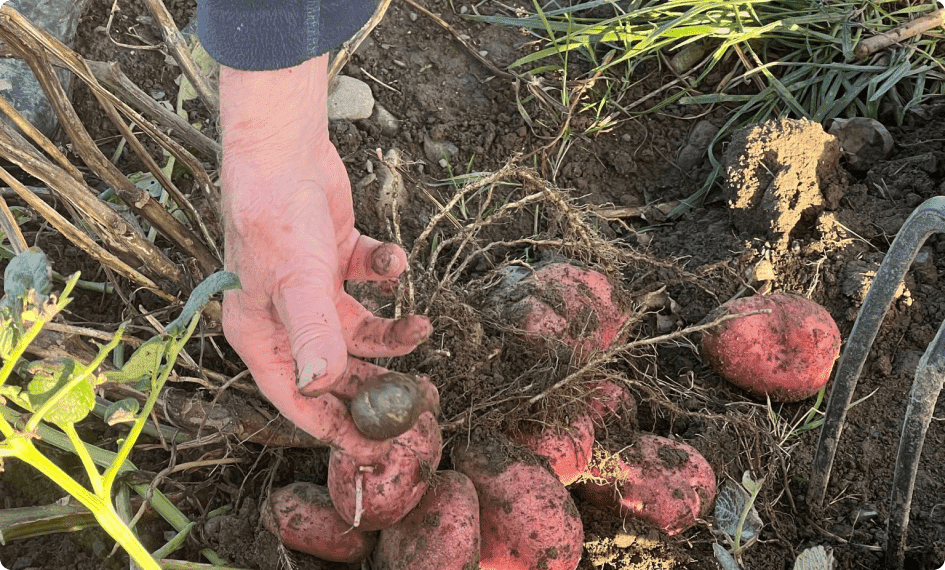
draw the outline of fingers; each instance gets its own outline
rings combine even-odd
[[[432,326],[426,317],[415,315],[394,319],[386,319],[374,316],[349,295],[340,293],[336,304],[348,352],[354,356],[367,357],[385,357],[402,356],[408,354],[428,337],[432,332]]]
[[[295,363],[285,329],[275,321],[267,308],[250,306],[246,295],[241,291],[229,291],[225,294],[223,306],[223,327],[227,339],[249,368],[257,385],[264,396],[288,419],[300,428],[321,441],[331,442],[347,430],[345,422],[353,424],[349,416],[339,414],[336,409],[339,405],[345,407],[332,396],[325,398],[308,398],[299,393],[296,383]]]
[[[358,234],[358,238],[353,245],[347,270],[344,277],[347,280],[380,281],[395,279],[403,272],[407,265],[407,257],[402,248],[392,243],[383,243],[369,237]]]
[[[348,368],[343,379],[331,392],[340,398],[350,400],[362,389],[365,380],[382,375],[389,372],[386,368],[349,356],[348,361]]]
[[[273,299],[276,313],[285,329],[285,334],[297,367],[297,389],[308,396],[321,394],[332,390],[346,372],[348,361],[348,352],[342,332],[342,325],[332,299],[318,283],[304,283],[288,286],[276,292]]]

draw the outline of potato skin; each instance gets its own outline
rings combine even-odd
[[[514,324],[521,329],[525,337],[539,343],[545,338],[554,338],[569,345],[578,360],[586,360],[592,353],[608,349],[616,339],[618,333],[628,318],[628,314],[619,304],[613,287],[606,276],[596,271],[564,263],[550,263],[539,268],[531,275],[513,285],[497,297],[500,304],[504,304],[500,317]]]
[[[349,531],[351,525],[343,520],[335,509],[325,486],[302,482],[296,482],[272,492],[262,508],[261,516],[264,526],[271,532],[281,538],[282,542],[290,549],[306,553],[327,561],[352,563],[362,561],[375,548],[376,534],[356,529]]]
[[[423,412],[413,428],[394,439],[391,450],[374,468],[373,472],[363,472],[362,514],[359,529],[366,531],[378,530],[389,527],[402,519],[417,505],[429,486],[423,473],[432,473],[438,466],[442,451],[442,439],[439,427],[431,412]],[[355,478],[359,467],[352,457],[337,449],[330,454],[328,474],[328,488],[335,507],[343,519],[350,524],[354,522],[356,506],[356,487]]]
[[[480,525],[478,496],[470,479],[461,473],[454,471],[442,471],[437,473],[436,481],[426,492],[417,507],[398,523],[380,532],[373,560],[374,570],[478,570],[480,555]]]
[[[591,503],[620,515],[640,519],[671,535],[677,534],[689,528],[710,508],[716,492],[715,474],[708,462],[691,446],[658,436],[646,434],[638,436],[638,441],[618,454],[611,454],[599,449],[587,470],[590,476],[601,478],[600,482],[583,482],[576,487],[577,496]]]
[[[511,440],[548,459],[553,472],[564,485],[569,485],[578,480],[586,468],[591,456],[594,443],[594,425],[589,415],[580,413],[571,423],[570,427],[550,426],[538,433],[525,435],[517,434]]]
[[[598,380],[590,382],[586,385],[588,391],[586,397],[588,411],[592,420],[596,426],[603,427],[612,419],[616,418],[629,425],[636,425],[637,419],[637,405],[635,399],[626,388],[610,380]]]
[[[476,442],[467,447],[465,443],[458,445],[452,453],[455,468],[471,479],[479,496],[481,543],[480,567],[484,570],[574,570],[580,561],[583,549],[583,523],[568,491],[552,472],[529,451],[496,436],[486,443]]]
[[[839,354],[841,341],[838,327],[828,312],[818,304],[799,296],[787,294],[774,294],[763,296],[754,296],[735,300],[720,307],[716,316],[747,313],[767,309],[771,314],[759,314],[730,319],[703,334],[702,347],[706,362],[726,380],[760,398],[768,396],[774,401],[795,402],[812,396],[825,386],[829,379],[834,362]]]

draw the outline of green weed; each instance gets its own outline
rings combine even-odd
[[[239,286],[236,276],[225,272],[214,274],[197,287],[178,318],[163,333],[142,344],[119,370],[100,373],[96,370],[120,343],[123,328],[116,333],[114,339],[101,348],[93,361],[86,365],[65,357],[27,362],[23,357],[28,347],[46,325],[70,303],[70,295],[78,280],[78,272],[67,280],[59,299],[51,296],[51,271],[46,256],[35,249],[17,255],[8,265],[4,275],[4,297],[0,305],[0,417],[0,469],[5,458],[20,459],[54,482],[90,511],[96,522],[145,570],[160,570],[157,560],[177,548],[193,524],[158,491],[125,479],[138,469],[128,460],[179,354],[197,326],[200,311],[214,292]],[[103,413],[107,424],[126,423],[131,426],[115,453],[84,443],[75,427],[95,408],[95,388],[106,381],[130,384],[148,395],[143,405],[133,398],[111,403]],[[146,550],[123,519],[128,507],[128,486],[149,498],[153,507],[181,534],[154,556]],[[0,510],[0,540],[75,528],[78,513],[67,510],[51,512],[49,508],[31,511],[19,519]],[[33,443],[36,439],[78,455],[92,489],[86,488],[51,460]],[[224,562],[209,549],[204,554],[214,565]],[[25,381],[21,383],[9,382],[18,376]]]

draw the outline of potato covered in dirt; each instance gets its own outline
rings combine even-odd
[[[764,296],[754,296],[735,300],[722,306],[710,318],[727,314],[736,315],[766,310],[771,312],[743,316],[727,320],[703,334],[702,350],[707,363],[726,380],[758,397],[770,397],[773,401],[794,402],[810,397],[822,389],[828,382],[834,362],[839,354],[841,342],[838,327],[828,312],[818,304],[802,297],[788,294],[775,294]]]
[[[262,522],[269,531],[278,536],[286,547],[312,555],[323,560],[349,563],[361,561],[374,549],[377,534],[351,528],[350,524],[341,518],[332,503],[328,490],[325,486],[301,482],[297,482],[271,492],[261,511]]]
[[[469,444],[464,441],[454,448],[452,455],[455,468],[469,477],[475,486],[479,499],[480,510],[481,554],[480,567],[485,570],[575,570],[581,558],[584,534],[582,521],[568,490],[534,453],[499,436],[485,436]]]
[[[713,469],[703,457],[691,446],[654,435],[639,435],[632,445],[612,454],[598,447],[588,469],[588,480],[578,485],[576,490],[579,497],[597,506],[623,516],[640,519],[671,535],[677,534],[691,527],[710,507],[716,493],[716,481]]]
[[[380,532],[373,559],[374,570],[474,570],[479,568],[480,546],[480,529],[479,504],[476,490],[469,478],[457,471],[440,471],[414,511],[400,522]]]
[[[505,284],[494,293],[491,300],[498,310],[498,318],[515,326],[522,331],[525,337],[536,341],[550,337],[570,345],[577,359],[586,359],[594,352],[607,349],[613,344],[628,315],[620,306],[614,288],[606,276],[596,271],[564,263],[550,263],[529,274],[508,273]]]
[[[401,520],[418,504],[428,487],[427,476],[437,469],[442,453],[442,439],[439,427],[432,413],[426,411],[419,418],[414,427],[394,440],[390,451],[381,461],[365,470],[350,456],[340,450],[334,449],[329,457],[328,486],[333,502],[340,515],[350,524],[355,524],[356,514],[360,514],[358,529],[366,531],[387,528]],[[358,513],[358,477],[362,477],[361,492],[361,512]]]
[[[589,415],[580,413],[568,426],[549,426],[535,434],[515,434],[511,439],[515,442],[548,459],[550,466],[555,474],[564,485],[570,485],[578,479],[586,468],[592,452],[594,441],[594,425]]]
[[[635,399],[629,391],[624,387],[611,380],[598,380],[587,383],[588,392],[586,396],[588,412],[594,424],[603,427],[611,420],[617,419],[628,425],[635,425],[637,420],[637,407]]]

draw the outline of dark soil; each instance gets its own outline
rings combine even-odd
[[[679,168],[676,159],[699,119],[721,124],[724,111],[674,106],[583,135],[598,119],[591,110],[574,115],[566,154],[553,144],[562,114],[528,96],[528,87],[494,75],[434,21],[394,1],[386,17],[344,70],[369,84],[378,102],[403,122],[396,135],[386,135],[370,120],[332,125],[333,138],[350,171],[360,230],[377,238],[400,241],[414,260],[401,308],[429,315],[436,329],[432,339],[408,357],[379,362],[394,370],[428,375],[441,391],[445,449],[472,429],[511,431],[535,422],[563,421],[579,404],[583,382],[604,377],[619,379],[637,396],[639,429],[692,445],[708,459],[720,483],[748,472],[764,483],[757,504],[765,529],[744,555],[745,569],[788,569],[804,547],[830,546],[841,570],[882,568],[891,480],[906,401],[918,361],[945,318],[945,300],[937,283],[945,267],[945,241],[934,235],[926,244],[930,254],[913,267],[875,342],[854,396],[863,400],[848,413],[823,512],[814,514],[806,508],[807,481],[819,430],[789,435],[814,402],[772,406],[776,421],[762,403],[724,382],[702,362],[696,335],[629,352],[530,407],[525,402],[575,370],[567,353],[552,345],[538,351],[524,344],[484,308],[502,267],[569,258],[604,272],[636,309],[631,341],[697,324],[727,299],[762,288],[751,272],[762,260],[774,272],[767,289],[806,296],[826,307],[847,339],[873,272],[907,216],[923,200],[941,194],[945,173],[945,111],[927,107],[891,129],[896,142],[894,154],[865,173],[848,173],[833,148],[819,161],[828,141],[814,124],[801,129],[801,141],[778,138],[791,128],[775,125],[764,138],[745,133],[733,139],[752,149],[726,189],[709,193],[701,207],[667,221],[664,207],[700,189],[709,170],[705,163]],[[286,551],[259,525],[258,506],[270,489],[298,480],[325,483],[327,450],[275,449],[234,441],[178,451],[175,462],[238,456],[241,463],[174,474],[160,485],[198,525],[177,558],[202,562],[200,548],[212,547],[234,567],[276,569],[287,556],[298,569],[342,567]],[[714,569],[712,516],[680,536],[668,537],[634,520],[622,521],[578,500],[587,536],[581,569]],[[945,432],[941,405],[929,431],[917,480],[908,539],[907,569],[935,569],[945,560],[945,483],[939,469],[945,458]],[[103,563],[113,543],[100,532],[92,530],[0,545],[0,561],[13,570],[32,568],[78,569],[127,566],[120,553]],[[76,51],[92,59],[118,62],[135,83],[175,101],[177,69],[165,62],[165,53],[116,47],[98,28],[107,22],[112,0],[94,0],[80,27]],[[502,69],[527,50],[531,38],[515,30],[469,22],[453,12],[462,3],[421,0]],[[378,166],[376,148],[402,150],[409,201],[390,219],[377,211],[377,183],[361,182]],[[0,482],[4,508],[51,502],[63,493],[45,486],[16,461],[6,461]],[[435,218],[459,190],[446,181],[451,175],[498,170],[521,153],[520,164],[538,170],[509,169],[503,185],[468,193],[449,218]],[[71,321],[108,330],[128,314],[117,299],[91,295],[72,307]],[[129,0],[116,15],[111,34],[125,44],[159,40],[139,0]],[[73,94],[84,124],[109,157],[118,135],[83,87]],[[205,366],[232,377],[241,368],[220,337],[223,358],[195,342],[192,354],[206,354]],[[62,274],[76,267],[68,246],[46,229],[40,241]],[[424,139],[452,142],[459,149],[448,170],[425,158]],[[169,465],[172,454],[156,448],[133,456],[138,467],[157,473]],[[153,516],[141,528],[144,542],[153,549],[166,542],[170,528]],[[665,77],[651,69],[624,97],[631,103],[659,88]],[[181,28],[194,16],[194,0],[166,1]],[[120,434],[89,425],[82,434],[104,445]],[[195,105],[191,115],[213,137],[215,121]],[[626,438],[636,424],[610,426],[612,439]],[[127,157],[119,165],[128,175],[143,168]],[[392,303],[382,298],[376,306],[382,314],[392,315]],[[534,122],[530,127],[515,108],[518,99]],[[226,504],[231,510],[207,521],[207,513]],[[537,193],[542,198],[518,207],[516,201]],[[143,300],[150,310],[162,309],[161,302]],[[497,9],[486,3],[477,6],[482,14]],[[448,452],[439,468],[452,467]]]

